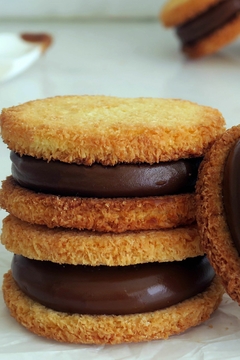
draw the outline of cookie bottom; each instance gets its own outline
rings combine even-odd
[[[240,33],[240,16],[237,16],[235,19],[227,23],[227,24],[201,40],[197,41],[195,45],[189,46],[183,46],[183,52],[187,54],[190,58],[197,58],[208,55],[214,53],[222,47],[233,41]]]
[[[10,271],[4,275],[3,290],[3,294],[5,302],[10,311],[11,315],[20,323],[35,334],[62,342],[92,344],[113,344],[146,341],[157,339],[165,339],[172,335],[180,333],[207,320],[220,303],[222,298],[223,290],[218,278],[216,276],[208,289],[202,293],[192,298],[163,310],[142,314],[115,316],[100,315],[96,316],[75,314],[71,315],[64,313],[54,311],[43,306],[27,297],[18,287],[15,282]]]
[[[0,206],[20,219],[27,222],[42,225],[46,225],[50,228],[57,227],[73,228],[99,231],[100,232],[120,232],[140,230],[149,230],[165,228],[171,228],[189,224],[195,221],[195,193],[153,197],[137,198],[108,198],[104,199],[61,196],[39,193],[27,189],[22,187],[10,176],[2,184],[2,188],[0,192]]]

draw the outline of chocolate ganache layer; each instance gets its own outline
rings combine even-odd
[[[226,1],[221,1],[216,5],[210,8],[205,12],[201,14],[197,17],[178,27],[176,29],[177,34],[181,41],[183,45],[190,45],[203,38],[224,25],[228,22],[232,20],[238,14],[240,10],[240,0],[224,0]]]
[[[153,311],[168,307],[198,294],[206,289],[210,284],[215,274],[206,256],[187,259],[179,262],[155,263],[113,267],[103,266],[65,265],[44,261],[31,260],[20,255],[14,255],[12,262],[12,271],[13,277],[20,288],[25,294],[42,305],[57,311],[73,313],[99,315],[104,314],[109,315],[113,314],[118,315],[141,313]]]
[[[28,156],[21,156],[11,151],[12,171],[13,178],[22,186],[32,190],[40,192],[66,196],[96,197],[100,198],[115,197],[139,197],[168,195],[195,191],[194,188],[201,158],[184,159],[178,161],[155,164],[120,164],[113,166],[104,166],[100,164],[94,164],[90,166],[64,163],[59,161],[46,161]]]
[[[223,185],[223,200],[227,222],[232,239],[239,254],[240,254],[240,165],[240,139],[234,145],[230,151],[224,168]]]

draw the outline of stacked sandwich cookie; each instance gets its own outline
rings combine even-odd
[[[237,38],[240,33],[240,0],[168,0],[163,7],[160,14],[161,22],[167,27],[174,27],[176,30],[176,34],[181,43],[183,52],[193,59],[214,53]]]
[[[3,221],[1,241],[9,251],[14,253],[10,272],[4,275],[3,290],[4,300],[14,318],[34,333],[60,341],[79,343],[111,344],[162,339],[181,332],[206,320],[219,305],[222,295],[222,287],[202,249],[195,214],[195,184],[199,166],[205,153],[212,144],[225,131],[225,123],[220,111],[183,100],[142,98],[130,99],[100,96],[63,96],[33,101],[3,110],[1,116],[1,130],[3,139],[11,151],[12,175],[3,181],[0,197],[1,207],[10,213]]]

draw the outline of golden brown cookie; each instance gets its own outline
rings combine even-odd
[[[18,153],[44,159],[48,161],[55,159],[64,162],[90,165],[95,162],[107,165],[113,165],[119,163],[147,163],[151,164],[163,161],[177,160],[182,158],[197,157],[202,155],[214,140],[222,131],[225,125],[223,117],[218,110],[186,101],[174,99],[140,98],[119,98],[103,96],[61,96],[29,102],[3,110],[0,118],[2,138],[10,149]]]
[[[161,230],[126,232],[120,234],[110,233],[101,233],[89,231],[80,231],[61,228],[55,229],[49,229],[45,226],[28,224],[10,215],[3,220],[1,241],[9,251],[32,259],[41,260],[48,260],[59,263],[99,265],[103,264],[111,266],[116,265],[126,265],[158,261],[161,262],[168,261],[181,260],[192,257],[203,255],[198,232],[196,224],[189,226],[166,230]]]
[[[227,292],[232,298],[240,303],[240,265],[239,254],[233,241],[232,235],[228,226],[226,208],[224,204],[223,188],[224,174],[225,168],[230,151],[233,147],[236,141],[240,139],[240,126],[235,126],[224,133],[220,139],[216,141],[210,150],[206,155],[201,165],[196,189],[197,195],[197,220],[203,247],[210,261],[216,272],[220,277]]]
[[[4,276],[3,291],[4,299],[9,309],[12,316],[20,323],[28,329],[38,335],[42,336],[62,342],[93,344],[111,344],[137,342],[158,339],[165,339],[172,335],[178,334],[207,320],[220,303],[222,296],[222,288],[218,279],[213,280],[212,284],[205,291],[198,295],[169,308],[149,313],[129,315],[83,315],[63,313],[48,309],[27,297],[18,287],[13,279],[10,271]]]
[[[240,5],[237,1],[231,0],[226,1],[216,0],[198,0],[194,1],[190,0],[169,0],[163,7],[160,15],[160,19],[164,26],[169,27],[174,27],[181,44],[182,51],[191,58],[197,58],[214,53],[237,38],[240,33],[240,17],[239,15]]]
[[[2,188],[0,191],[0,203],[1,207],[20,219],[31,223],[45,225],[49,227],[60,227],[83,229],[105,232],[122,232],[132,230],[145,230],[167,228],[174,228],[179,226],[191,224],[195,221],[195,197],[194,193],[154,197],[134,198],[101,198],[61,197],[54,195],[39,193],[29,190],[20,186],[14,181],[12,177],[8,177],[2,184]]]
[[[163,6],[161,10],[160,17],[164,25],[168,27],[177,26],[193,18],[206,11],[210,7],[216,5],[220,0],[204,0],[200,1],[194,0],[196,1],[190,0],[168,0]]]

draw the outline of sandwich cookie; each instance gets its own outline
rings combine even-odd
[[[34,101],[4,110],[1,116],[1,129],[3,139],[12,151],[12,176],[3,183],[0,205],[9,212],[22,220],[51,227],[60,226],[87,230],[122,232],[130,230],[146,230],[176,227],[192,223],[195,218],[195,199],[193,195],[198,166],[205,151],[223,130],[225,122],[222,116],[217,110],[181,100],[141,98],[133,99],[122,99],[100,96],[67,96]]]
[[[198,0],[169,0],[163,7],[160,16],[161,21],[165,27],[174,27],[182,47],[183,52],[193,59],[214,53],[237,38],[240,33],[240,0],[206,0],[202,1]]]
[[[161,281],[159,277],[161,263],[147,264],[147,269],[138,268],[132,269],[126,274],[121,274],[127,267],[113,268],[113,276],[117,276],[116,272],[120,271],[118,278],[113,280],[113,284],[109,283],[109,274],[105,280],[102,288],[102,282],[97,285],[103,297],[99,305],[99,295],[95,298],[91,296],[91,301],[94,307],[93,316],[87,308],[87,314],[77,313],[75,308],[73,314],[69,311],[62,311],[62,304],[59,311],[53,309],[51,296],[56,299],[55,294],[50,294],[48,299],[41,304],[41,300],[48,291],[40,289],[34,289],[33,282],[41,278],[45,285],[46,277],[42,278],[42,272],[38,273],[35,268],[36,264],[34,260],[29,260],[25,258],[14,256],[12,270],[16,280],[9,271],[4,277],[3,290],[4,298],[12,316],[25,327],[38,335],[62,342],[94,344],[111,344],[147,341],[157,339],[165,339],[172,335],[180,333],[207,320],[212,313],[218,306],[221,300],[222,288],[219,281],[216,277],[211,281],[213,274],[206,258],[197,259],[194,264],[189,263],[179,264],[173,268],[174,288],[171,283],[161,282],[166,274],[162,272]],[[115,308],[119,314],[117,303],[127,308],[127,315],[124,309],[122,316],[112,313],[108,315],[100,308],[100,313],[96,314],[96,302],[98,310],[103,303],[104,310],[109,309],[109,305],[115,303]],[[162,307],[158,302],[161,295],[165,296],[167,291],[168,296],[172,294],[171,298],[165,299],[164,309],[150,311],[146,306],[146,301],[151,300],[155,309]],[[175,297],[182,285],[179,280],[180,278],[186,287],[182,290],[181,299],[186,299],[179,302]],[[106,268],[92,267],[94,273],[98,274],[97,281]],[[128,315],[130,303],[134,302],[130,295],[138,296],[138,302],[132,305],[132,313]],[[34,269],[34,278],[20,277],[28,273]],[[195,287],[191,280],[199,279],[199,274],[202,280]],[[139,283],[138,274],[140,278],[140,287],[135,294],[136,285],[132,288],[133,284]],[[93,289],[96,282],[95,274],[91,274],[94,282],[89,288]],[[79,298],[66,300],[78,304]],[[145,288],[143,288],[142,282],[143,272],[145,277]],[[120,291],[115,288],[119,281],[121,285]],[[188,289],[193,289],[195,296],[191,296]],[[145,308],[146,313],[137,311],[140,302],[140,311]],[[50,264],[58,267],[55,272],[59,272],[59,267],[63,270],[60,265]],[[83,284],[77,276],[78,286]],[[26,288],[30,283],[30,290],[26,293]],[[103,298],[107,287],[106,295],[111,299]],[[182,266],[180,277],[176,276]],[[80,296],[86,291],[83,286]],[[90,270],[85,268],[82,275]],[[45,271],[45,263],[40,263]],[[150,270],[146,276],[144,270]],[[51,288],[55,284],[48,282]],[[119,295],[123,297],[119,303]],[[49,278],[49,272],[44,274]],[[154,267],[155,274],[151,272]],[[82,282],[86,284],[85,277]],[[129,288],[133,290],[126,293]],[[124,275],[125,282],[121,279]],[[185,277],[186,273],[191,276]],[[137,273],[132,276],[132,272]],[[176,304],[169,306],[170,303]],[[137,312],[133,313],[133,309]]]
[[[3,139],[11,150],[12,175],[3,182],[0,197],[1,206],[10,213],[3,221],[1,241],[13,255],[11,270],[4,276],[3,289],[4,300],[13,317],[28,329],[39,335],[59,341],[93,344],[111,344],[162,339],[181,332],[206,320],[219,305],[223,291],[220,282],[202,249],[195,214],[195,186],[199,166],[207,150],[225,130],[225,122],[218,110],[181,100],[140,98],[136,99],[127,99],[99,96],[66,96],[33,101],[3,110],[0,120]]]
[[[239,215],[240,211],[239,204],[239,175],[240,143],[240,126],[235,126],[225,132],[214,144],[202,163],[196,190],[197,192],[197,218],[202,244],[205,251],[210,261],[216,272],[220,277],[225,288],[230,297],[240,304],[240,262],[239,258],[240,250],[240,240]]]

